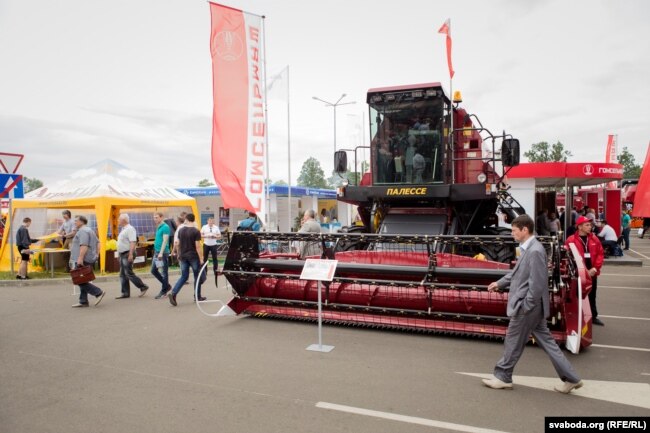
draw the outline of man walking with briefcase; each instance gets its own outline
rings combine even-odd
[[[75,219],[75,224],[77,231],[71,245],[71,257],[70,266],[72,270],[83,266],[93,266],[98,257],[97,251],[98,239],[94,231],[87,227],[87,217],[79,215]],[[71,306],[75,308],[89,307],[88,294],[96,297],[95,306],[99,304],[103,298],[106,292],[89,282],[79,284],[80,290],[79,302]]]

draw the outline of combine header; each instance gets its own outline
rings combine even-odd
[[[298,234],[238,232],[233,234],[223,272],[236,295],[228,305],[237,313],[260,317],[317,320],[317,283],[298,279],[304,263],[296,254],[288,253],[297,242],[312,243],[339,262],[333,283],[323,283],[323,318],[325,322],[358,326],[501,338],[505,336],[508,322],[506,315],[507,292],[487,292],[487,285],[509,271],[510,265],[454,254],[456,250],[477,247],[486,242],[514,246],[514,241],[511,237],[477,236],[433,236],[354,234]],[[549,252],[548,283],[551,294],[551,316],[549,326],[555,338],[575,352],[591,343],[591,331],[581,314],[589,315],[589,308],[583,308],[581,284],[588,285],[587,275],[559,246],[555,238],[539,238]],[[363,250],[334,252],[341,244],[365,245]]]
[[[370,150],[370,169],[357,184],[344,180],[338,190],[338,199],[356,206],[362,224],[346,228],[341,234],[261,233],[238,232],[233,234],[223,272],[236,293],[229,305],[236,312],[255,316],[313,320],[317,317],[317,283],[299,280],[305,257],[299,257],[294,251],[321,251],[320,257],[339,260],[334,282],[324,285],[324,320],[332,323],[490,337],[504,337],[508,323],[506,314],[507,292],[492,293],[487,291],[488,284],[500,278],[513,266],[517,246],[506,223],[525,211],[509,193],[506,178],[507,170],[519,163],[519,141],[504,132],[498,136],[482,126],[477,116],[460,107],[460,94],[450,101],[439,83],[370,89],[368,95],[371,145],[335,152],[335,172],[357,171],[359,151],[365,148]],[[590,283],[579,256],[560,247],[556,238],[540,238],[548,251],[548,281],[552,314],[548,324],[556,339],[575,352],[591,343],[591,319],[586,296]],[[348,153],[354,154],[354,169],[348,167]],[[298,248],[306,242],[314,244],[314,248]]]

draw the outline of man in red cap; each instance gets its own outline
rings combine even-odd
[[[596,325],[604,326],[604,323],[597,317],[598,313],[596,303],[597,277],[600,273],[604,258],[604,251],[601,243],[598,239],[592,232],[592,223],[590,219],[584,216],[580,216],[576,222],[577,229],[576,233],[566,239],[565,245],[568,249],[570,244],[574,244],[581,255],[585,264],[587,270],[592,279],[592,286],[589,297],[592,315],[592,323]]]

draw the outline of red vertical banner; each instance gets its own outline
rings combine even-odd
[[[438,33],[445,34],[446,36],[446,42],[447,60],[450,78],[453,78],[454,74],[452,63],[452,48],[451,31],[451,27],[450,20],[448,18],[438,31]]]
[[[266,122],[264,110],[262,51],[262,17],[214,3],[209,3],[211,16],[210,46],[213,71],[213,94],[212,165],[214,177],[219,188],[225,208],[238,208],[256,212],[263,222],[266,210],[264,193],[266,138]]]
[[[617,163],[617,136],[610,134],[608,137],[607,147],[606,154],[606,163]],[[618,186],[616,181],[609,183],[607,187],[611,189],[619,187]]]
[[[616,137],[617,136],[609,134],[608,137],[606,156],[606,163],[616,163],[617,161],[617,148]]]

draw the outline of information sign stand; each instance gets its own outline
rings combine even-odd
[[[325,345],[322,344],[322,281],[332,282],[334,276],[338,261],[334,260],[307,259],[301,273],[300,279],[305,280],[317,281],[317,287],[318,293],[317,297],[318,311],[318,343],[309,345],[305,350],[323,352],[329,352],[333,350],[335,346]]]

